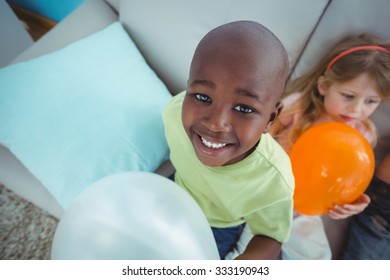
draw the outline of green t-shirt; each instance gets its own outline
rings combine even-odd
[[[242,161],[227,166],[215,167],[206,166],[199,161],[191,143],[184,129],[181,118],[181,109],[185,93],[181,93],[173,98],[163,112],[163,116],[167,141],[170,148],[170,158],[176,170],[175,181],[187,191],[196,201],[202,209],[211,226],[215,227],[224,228],[238,225],[246,222],[254,235],[259,234],[274,238],[280,242],[286,242],[291,228],[293,208],[293,198],[294,180],[289,157],[276,141],[268,134],[263,134],[255,151]]]

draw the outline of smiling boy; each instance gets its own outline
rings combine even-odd
[[[208,33],[200,42],[195,51],[191,65],[186,91],[174,97],[163,113],[167,140],[170,148],[170,158],[176,170],[175,181],[192,195],[202,209],[212,228],[222,260],[235,245],[246,223],[254,235],[243,254],[236,259],[273,259],[279,256],[281,244],[288,240],[292,219],[294,181],[288,156],[272,137],[267,133],[278,116],[283,106],[280,99],[283,92],[288,71],[288,59],[284,47],[275,35],[259,23],[248,21],[238,21],[219,26]]]

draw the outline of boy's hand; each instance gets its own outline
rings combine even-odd
[[[344,204],[343,206],[337,205],[335,205],[333,209],[328,212],[329,216],[333,219],[337,220],[340,219],[344,219],[357,214],[363,211],[367,207],[371,200],[370,199],[368,195],[364,194],[362,194],[358,199],[351,204]]]

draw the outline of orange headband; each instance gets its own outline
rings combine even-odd
[[[364,46],[360,46],[349,49],[342,52],[331,60],[328,65],[325,71],[325,75],[326,74],[328,70],[332,67],[335,62],[341,58],[353,52],[359,51],[362,50],[377,50],[386,52],[390,52],[389,51],[387,48],[375,45],[368,45]]]

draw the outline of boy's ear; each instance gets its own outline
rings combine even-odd
[[[320,76],[317,81],[317,86],[318,92],[319,92],[321,96],[324,96],[328,87],[325,81],[325,80],[324,76]]]
[[[264,134],[269,132],[269,131],[276,120],[278,116],[279,116],[283,109],[284,104],[283,103],[282,101],[278,101],[275,106],[275,108],[274,112],[271,113],[270,118],[264,131],[263,132]]]

